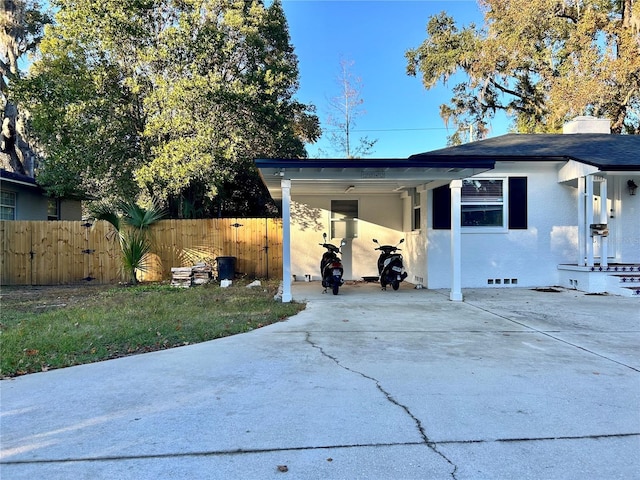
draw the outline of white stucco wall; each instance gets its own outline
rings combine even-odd
[[[419,231],[409,232],[405,235],[405,243],[401,246],[404,262],[405,269],[408,275],[406,281],[410,283],[426,286],[427,282],[427,252],[425,247],[426,243],[426,229],[424,228]]]
[[[616,178],[620,192],[618,196],[620,200],[614,203],[614,210],[612,213],[615,218],[608,221],[616,223],[616,234],[618,237],[618,248],[616,260],[628,263],[640,263],[640,188],[636,191],[636,195],[632,196],[628,194],[627,183],[628,180],[634,180],[636,185],[640,185],[640,176],[633,176],[621,175]]]
[[[528,176],[528,228],[524,230],[504,230],[493,233],[482,232],[477,229],[462,229],[462,288],[493,287],[504,287],[507,278],[507,286],[536,286],[557,284],[558,279],[557,264],[576,262],[577,252],[577,209],[576,205],[577,189],[557,184],[557,166],[553,164],[497,164],[494,171],[478,176],[478,178],[506,178],[512,176]],[[450,270],[450,230],[433,230],[429,222],[427,253],[428,279],[427,288],[449,288],[451,279]]]
[[[324,250],[319,244],[323,242],[322,234],[326,232],[330,237],[331,200],[358,200],[359,213],[357,238],[348,239],[343,251],[342,259],[345,270],[344,278],[348,280],[360,280],[364,276],[377,276],[376,264],[379,253],[373,250],[377,246],[371,241],[374,237],[382,244],[396,244],[404,235],[402,217],[402,199],[397,195],[353,196],[345,195],[336,197],[305,195],[296,195],[292,196],[291,215],[291,273],[296,276],[296,281],[304,281],[306,275],[311,275],[313,280],[320,280],[319,263]],[[336,245],[340,244],[341,238],[327,240]]]
[[[462,288],[507,287],[534,287],[560,284],[559,264],[576,264],[578,259],[578,191],[574,185],[558,183],[560,164],[540,162],[520,163],[498,163],[495,170],[478,176],[482,178],[503,178],[524,176],[528,178],[528,228],[524,230],[506,230],[490,233],[469,229],[462,232]],[[428,184],[421,196],[421,230],[411,231],[412,203],[400,194],[361,196],[342,195],[335,197],[316,195],[293,195],[291,212],[292,234],[291,246],[292,272],[298,281],[305,281],[305,275],[311,275],[313,280],[319,280],[319,261],[324,250],[320,245],[323,231],[330,235],[331,200],[348,199],[359,201],[358,235],[343,248],[345,279],[354,280],[377,275],[376,263],[378,255],[371,239],[376,238],[383,244],[395,244],[403,237],[406,242],[401,246],[409,283],[420,283],[429,288],[451,288],[450,230],[436,230],[432,229],[431,208],[432,188],[440,184]],[[626,188],[627,179],[633,179],[640,185],[640,176],[618,175],[609,177],[610,216],[608,220],[611,232],[610,253],[616,257],[609,261],[640,263],[640,193],[630,197]],[[329,240],[336,245],[341,242],[339,238]]]
[[[405,235],[405,242],[402,246],[402,251],[405,269],[408,275],[406,281],[415,284],[427,285],[427,251],[426,247],[427,243],[427,192],[423,186],[417,189],[420,194],[420,209],[421,217],[420,222],[421,228],[418,230],[410,231],[413,212],[413,206],[410,199],[405,199],[403,206],[405,210],[405,227],[407,231]]]

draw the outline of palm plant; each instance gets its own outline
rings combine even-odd
[[[152,244],[149,228],[152,224],[162,219],[164,215],[164,211],[158,202],[154,201],[148,209],[143,208],[132,201],[121,201],[116,206],[106,203],[98,203],[90,210],[95,220],[103,220],[109,222],[114,228],[117,234],[122,253],[122,268],[124,273],[129,276],[130,280],[134,285],[138,283],[136,271],[146,272],[149,267],[149,256]]]

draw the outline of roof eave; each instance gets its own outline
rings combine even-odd
[[[37,183],[34,178],[29,176],[20,174],[3,169],[0,169],[0,177],[3,182],[24,186],[37,189],[41,188]]]
[[[323,168],[357,169],[376,168],[457,168],[492,169],[495,165],[495,159],[488,157],[478,158],[471,156],[464,158],[442,155],[437,157],[421,158],[417,156],[413,156],[406,159],[291,159],[256,159],[255,164],[259,169],[278,168],[314,169]]]

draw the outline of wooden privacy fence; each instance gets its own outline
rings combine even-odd
[[[0,233],[2,253],[0,284],[5,285],[52,285],[89,283],[110,284],[128,280],[121,273],[121,251],[113,228],[108,222],[34,221],[0,221]],[[235,270],[237,275],[264,278],[279,278],[282,273],[282,221],[278,219],[237,219],[164,220],[152,225],[153,248],[148,272],[138,272],[138,278],[143,281],[170,280],[172,267],[190,266],[203,261],[215,267],[217,257],[235,257]]]

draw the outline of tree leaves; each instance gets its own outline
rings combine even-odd
[[[157,200],[152,201],[149,208],[143,208],[132,200],[125,200],[113,205],[104,201],[92,205],[92,214],[96,220],[104,220],[111,224],[117,234],[122,254],[122,269],[129,277],[133,285],[137,283],[136,271],[146,272],[149,267],[149,263],[152,246],[149,229],[152,224],[160,220],[165,216],[165,212]]]
[[[266,7],[261,0],[139,0],[134,2],[78,0],[54,0],[58,12],[55,26],[49,29],[41,47],[42,58],[36,62],[22,90],[34,111],[33,126],[48,158],[40,177],[49,191],[115,198],[130,198],[140,192],[163,199],[170,211],[182,215],[182,208],[175,209],[171,202],[183,203],[188,192],[205,192],[201,198],[189,198],[193,211],[203,215],[212,213],[211,199],[240,172],[258,176],[251,161],[258,156],[305,157],[304,140],[317,139],[320,129],[312,108],[293,99],[298,83],[297,59],[289,42],[286,20],[279,0]]]
[[[614,2],[607,0],[575,2],[551,0],[480,0],[486,22],[481,30],[472,25],[459,29],[453,19],[444,13],[431,17],[427,26],[428,37],[418,48],[407,51],[407,74],[421,75],[425,88],[429,89],[454,77],[464,80],[454,87],[454,95],[450,102],[441,107],[441,115],[446,122],[452,121],[458,130],[451,140],[461,141],[461,134],[472,125],[481,133],[487,131],[489,123],[497,111],[504,111],[514,120],[513,129],[522,132],[557,132],[564,122],[578,115],[590,114],[609,118],[612,122],[612,131],[619,133],[640,133],[640,121],[637,108],[640,96],[640,34],[632,31],[628,24],[630,2]]]

